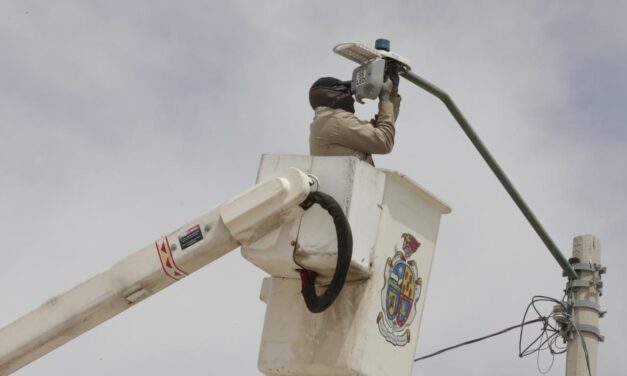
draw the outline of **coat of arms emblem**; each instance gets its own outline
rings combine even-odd
[[[416,314],[416,304],[421,294],[422,281],[418,274],[418,269],[415,261],[407,259],[418,250],[420,243],[414,236],[408,233],[403,233],[401,237],[403,241],[402,250],[396,249],[394,256],[387,259],[384,274],[385,283],[381,291],[381,297],[382,311],[378,314],[377,321],[380,332],[386,340],[396,346],[403,346],[410,342],[410,332],[409,328]]]

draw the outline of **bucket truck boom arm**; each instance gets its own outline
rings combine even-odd
[[[7,375],[31,362],[161,290],[173,283],[224,255],[242,244],[246,245],[262,237],[303,211],[299,206],[317,186],[312,178],[296,168],[289,168],[262,182],[207,213],[193,220],[176,230],[115,264],[109,269],[51,299],[38,308],[0,330],[0,375]]]

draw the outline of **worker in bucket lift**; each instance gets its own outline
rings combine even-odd
[[[354,99],[351,90],[351,81],[343,81],[330,77],[324,77],[317,80],[312,86],[309,92],[309,101],[315,112],[314,119],[310,127],[310,154],[314,156],[354,156],[374,166],[372,154],[386,154],[391,152],[394,144],[395,130],[395,122],[399,113],[401,98],[398,93],[398,86],[399,80],[398,69],[391,69],[387,75],[379,96],[378,113],[371,121],[362,121],[354,115]]]

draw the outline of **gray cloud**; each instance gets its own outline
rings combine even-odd
[[[625,110],[620,100],[625,89],[624,5],[617,2],[594,7],[586,4],[474,2],[390,2],[386,7],[374,2],[259,3],[249,2],[82,2],[51,3],[11,1],[0,4],[0,235],[4,241],[2,259],[0,323],[6,323],[251,185],[261,153],[307,153],[308,124],[312,116],[305,94],[311,82],[321,75],[349,76],[354,66],[331,53],[332,45],[358,39],[368,43],[381,36],[390,37],[394,49],[413,60],[414,71],[448,90],[566,254],[570,254],[572,236],[593,232],[602,238],[608,272],[602,304],[611,312],[600,323],[607,340],[600,348],[599,374],[624,374],[620,356],[627,350],[627,331],[621,321],[627,310],[618,288],[627,282],[620,272],[627,259],[620,251],[626,242],[627,206],[624,194],[627,133],[623,125]],[[537,293],[559,297],[564,284],[559,269],[439,101],[402,82],[403,103],[395,152],[375,159],[379,166],[403,171],[449,203],[454,211],[443,220],[418,347],[419,355],[517,323],[529,298]],[[258,297],[262,273],[233,253],[18,372],[22,375],[57,374],[255,374],[264,308]],[[533,374],[536,359],[516,357],[517,337],[511,334],[415,364],[414,374]],[[373,114],[373,104],[357,109],[364,118]],[[563,356],[549,374],[563,374]]]

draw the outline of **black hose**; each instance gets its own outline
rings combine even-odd
[[[349,222],[341,207],[335,199],[329,195],[321,192],[312,192],[300,206],[306,210],[315,204],[319,205],[329,213],[333,220],[336,230],[338,249],[336,268],[330,284],[325,292],[320,296],[317,295],[315,288],[315,283],[317,275],[315,271],[304,269],[300,271],[300,275],[302,283],[302,295],[309,310],[313,313],[319,313],[324,311],[332,304],[339,294],[345,282],[352,257],[352,234]]]

